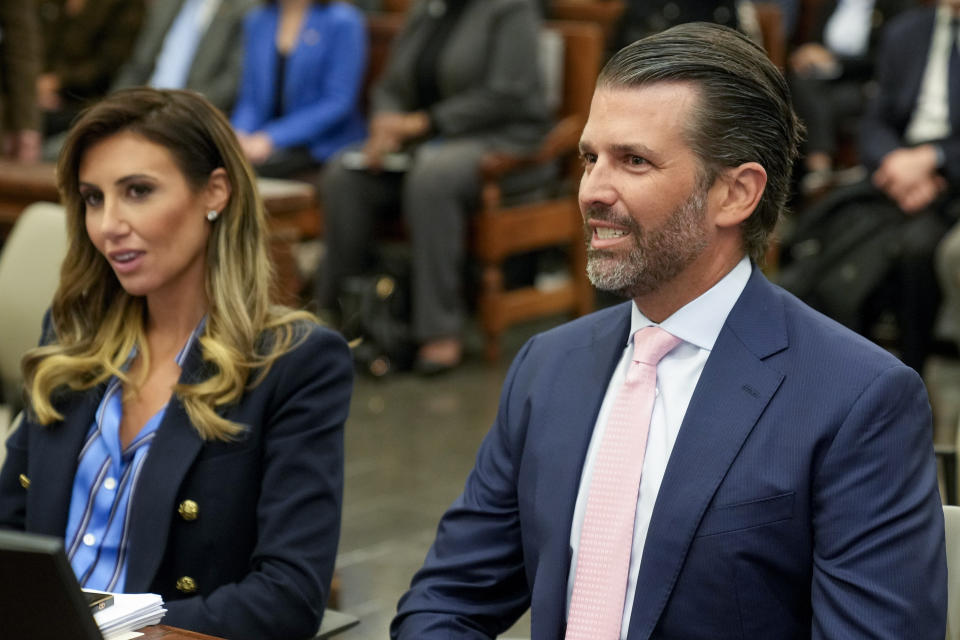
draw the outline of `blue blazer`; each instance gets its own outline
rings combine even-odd
[[[943,521],[935,471],[930,410],[922,382],[911,368],[767,282],[757,268],[728,318],[706,364],[680,430],[655,505],[643,553],[628,635],[629,640],[665,639],[744,640],[870,638],[941,640],[945,636],[946,568]],[[496,421],[482,445],[464,491],[441,520],[435,543],[400,604],[392,628],[393,639],[493,638],[531,606],[533,640],[555,640],[564,636],[566,588],[571,558],[570,529],[584,458],[606,386],[627,341],[630,322],[629,303],[600,311],[532,338],[519,353],[507,376]]]
[[[361,109],[360,96],[366,70],[367,52],[367,34],[362,11],[341,1],[327,4],[312,4],[305,17],[297,43],[286,61],[283,94],[286,114],[276,119],[273,112],[276,92],[278,57],[276,38],[279,10],[276,5],[265,6],[250,13],[245,22],[245,44],[243,72],[238,99],[230,121],[236,130],[248,133],[263,131],[269,135],[277,148],[306,147],[316,161],[321,162],[343,147],[364,138],[366,131]]]
[[[160,593],[168,610],[163,623],[236,640],[272,638],[286,640],[311,637],[317,631],[329,592],[339,536],[343,477],[343,425],[347,416],[352,384],[352,360],[344,340],[329,330],[314,327],[300,346],[276,360],[265,379],[223,415],[250,428],[244,437],[231,443],[201,441],[176,396],[169,404],[143,466],[130,512],[130,551],[125,591]],[[78,455],[104,390],[103,386],[87,392],[69,394],[57,406],[66,419],[45,427],[26,420],[8,440],[7,458],[0,474],[0,526],[64,537]],[[204,364],[198,344],[186,358],[180,382],[193,382],[204,377]],[[191,576],[198,590],[192,595],[177,590],[178,579]],[[199,505],[195,520],[179,512],[186,499]],[[28,489],[21,485],[20,474],[30,480]]]
[[[931,45],[936,15],[936,7],[919,7],[901,13],[886,26],[878,53],[876,66],[878,89],[861,122],[860,149],[864,164],[872,171],[877,169],[886,154],[906,144],[903,138],[918,99]],[[950,111],[951,134],[937,142],[944,151],[945,161],[941,171],[954,187],[960,186],[960,75],[955,73],[948,84],[948,100]]]

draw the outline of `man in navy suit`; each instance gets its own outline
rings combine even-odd
[[[491,638],[507,629],[530,606],[533,640],[591,637],[597,640],[838,638],[943,639],[946,630],[946,560],[927,395],[916,371],[769,283],[755,265],[785,203],[799,132],[784,80],[759,47],[728,28],[700,23],[682,25],[632,44],[614,56],[601,73],[580,144],[585,167],[579,194],[589,248],[588,272],[595,285],[633,299],[535,336],[522,348],[507,375],[495,424],[484,441],[463,493],[441,520],[435,543],[400,604],[391,630],[393,639]],[[583,630],[577,594],[589,589],[587,570],[609,570],[596,556],[579,571],[592,544],[591,492],[610,471],[601,463],[607,430],[622,429],[617,396],[632,367],[632,335],[650,325],[673,335],[678,343],[655,367],[656,386],[649,426],[638,486],[623,481],[633,527],[613,608],[613,632]]]

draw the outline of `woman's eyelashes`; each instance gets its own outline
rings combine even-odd
[[[91,188],[81,188],[80,193],[81,198],[87,207],[97,208],[103,203],[103,194],[99,189]]]
[[[140,201],[146,199],[154,190],[154,185],[137,182],[124,185],[123,192],[125,198],[131,201]],[[103,193],[100,189],[89,187],[80,189],[80,197],[87,207],[97,208],[103,205],[104,198]]]

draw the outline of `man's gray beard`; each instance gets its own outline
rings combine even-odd
[[[595,207],[587,210],[587,219],[594,218],[610,221],[628,227],[635,245],[624,258],[612,251],[590,248],[592,229],[588,226],[584,228],[587,239],[587,276],[597,289],[608,291],[627,298],[637,298],[658,290],[672,280],[696,259],[707,245],[706,233],[703,226],[706,204],[706,189],[698,186],[686,201],[677,207],[660,227],[651,231],[644,231],[632,217],[622,220],[612,216],[606,208]]]

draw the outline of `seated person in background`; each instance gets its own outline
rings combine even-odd
[[[342,496],[343,430],[351,393],[353,363],[342,337],[315,324],[311,314],[271,305],[266,217],[253,178],[226,117],[195,92],[139,88],[118,92],[82,113],[67,139],[58,166],[59,189],[66,204],[69,248],[40,346],[24,356],[27,417],[7,442],[7,457],[0,476],[0,526],[64,537],[68,557],[82,587],[111,591],[159,593],[166,603],[166,624],[233,639],[300,639],[316,633],[327,600],[338,542]]]
[[[245,15],[257,0],[162,0],[149,2],[147,14],[131,56],[120,69],[113,85],[113,89],[147,85],[157,88],[184,88],[200,92],[217,107],[227,113],[232,110],[240,77],[243,54],[242,26]]]
[[[44,61],[42,72],[37,81],[37,101],[44,114],[44,134],[48,136],[66,130],[84,105],[107,94],[119,63],[128,59],[142,22],[144,11],[144,0],[39,0],[37,10],[44,42]]]
[[[9,157],[26,163],[39,160],[42,141],[40,115],[35,98],[35,84],[42,60],[40,35],[32,0],[3,0],[0,4],[0,157]]]
[[[420,344],[416,367],[428,374],[458,365],[462,355],[463,302],[461,289],[468,215],[478,202],[480,184],[478,162],[488,150],[532,150],[538,146],[550,123],[538,65],[539,11],[531,0],[422,0],[411,7],[404,27],[392,45],[388,66],[373,91],[370,133],[360,152],[349,151],[327,164],[320,186],[326,218],[326,258],[321,266],[318,296],[321,308],[335,310],[344,278],[362,273],[368,265],[368,248],[379,213],[402,213],[410,233],[412,248],[412,324],[414,337]],[[409,166],[394,165],[398,159]]]
[[[895,203],[908,219],[902,235],[901,250],[888,288],[878,293],[873,305],[878,311],[890,306],[896,315],[900,336],[899,350],[903,361],[921,371],[933,343],[933,331],[941,298],[934,267],[934,253],[937,245],[955,220],[953,206],[960,181],[960,53],[957,49],[956,26],[960,0],[941,0],[937,6],[916,8],[903,13],[889,23],[883,35],[877,59],[878,94],[870,104],[861,125],[860,154],[874,185]]]
[[[359,106],[359,96],[366,68],[367,33],[362,12],[351,5],[337,0],[274,0],[249,14],[246,20],[244,64],[237,102],[231,120],[245,154],[261,176],[286,177],[322,163],[337,150],[364,137],[365,129]]]
[[[836,177],[833,170],[838,138],[844,122],[861,115],[867,102],[866,85],[873,77],[874,58],[881,31],[891,17],[914,4],[909,0],[828,0],[820,5],[812,39],[800,45],[790,54],[788,78],[795,107],[807,130],[804,153],[804,175],[801,180],[801,190],[809,195],[829,187]]]

